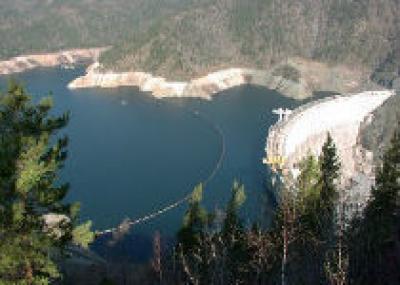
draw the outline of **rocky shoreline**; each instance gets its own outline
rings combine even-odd
[[[198,98],[210,100],[216,95],[225,90],[247,84],[262,86],[276,91],[285,96],[298,100],[302,100],[313,96],[315,91],[332,91],[341,93],[356,92],[362,88],[362,75],[357,70],[344,66],[329,66],[323,63],[300,58],[292,58],[273,67],[269,70],[264,70],[245,68],[230,68],[217,71],[186,81],[170,81],[163,77],[156,76],[150,73],[137,71],[115,72],[111,70],[105,71],[99,61],[100,55],[110,47],[100,48],[75,49],[43,54],[22,55],[0,62],[0,75],[4,75],[22,72],[41,67],[53,67],[63,65],[67,67],[83,63],[91,63],[84,74],[69,83],[68,89],[93,88],[138,87],[141,91],[148,92],[156,98]],[[298,71],[300,76],[296,81],[275,73],[281,66],[289,66]]]
[[[286,60],[266,70],[246,68],[230,68],[208,73],[188,81],[181,82],[170,81],[163,77],[154,76],[150,73],[133,71],[121,72],[116,72],[112,70],[105,70],[103,66],[97,62],[88,67],[86,74],[72,81],[68,87],[72,89],[85,88],[114,88],[126,86],[134,86],[145,92],[150,92],[155,98],[178,97],[195,97],[210,100],[215,95],[230,88],[248,84],[262,86],[276,91],[285,96],[299,100],[312,97],[315,91],[329,91],[341,93],[352,93],[367,89],[376,89],[375,86],[366,86],[364,81],[367,76],[361,72],[359,68],[342,65],[334,66],[321,62],[295,57]],[[295,80],[277,72],[288,67],[296,72],[298,76]]]
[[[257,85],[266,87],[276,90],[285,95],[297,99],[303,99],[312,96],[312,91],[302,82],[297,83],[286,79],[280,76],[273,76],[269,72],[261,70],[238,68],[234,68],[222,70],[185,82],[171,82],[162,77],[156,77],[149,73],[141,72],[121,72],[117,73],[112,71],[107,72],[101,71],[101,64],[95,63],[87,68],[87,73],[71,82],[68,86],[70,89],[89,88],[113,88],[127,86],[132,86],[137,87],[142,91],[151,92],[153,96],[157,98],[180,97],[195,97],[210,100],[215,95],[222,91],[235,87],[247,84]]]
[[[97,61],[101,53],[108,48],[89,48],[87,49],[74,49],[51,53],[41,54],[23,55],[12,58],[4,61],[0,61],[0,75],[5,75],[23,72],[29,70],[36,68],[43,67],[53,67],[57,66],[64,65],[68,66],[77,64]]]

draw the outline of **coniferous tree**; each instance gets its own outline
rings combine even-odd
[[[194,249],[200,245],[201,239],[206,227],[208,223],[208,213],[201,205],[203,197],[203,185],[199,184],[193,191],[189,200],[189,208],[184,217],[182,226],[178,233],[178,242],[182,247],[185,252]]]
[[[245,231],[239,217],[239,210],[247,198],[245,194],[244,186],[235,181],[233,184],[231,197],[227,205],[225,213],[226,215],[221,234],[224,248],[223,251],[226,251],[224,264],[226,265],[225,272],[226,277],[225,278],[226,282],[231,283],[243,282],[245,277],[249,258],[247,250]]]
[[[209,252],[206,241],[207,234],[208,234],[206,230],[209,223],[209,216],[206,210],[202,207],[201,203],[203,198],[203,185],[199,184],[194,189],[188,201],[189,203],[189,207],[183,219],[183,224],[177,235],[178,243],[176,250],[176,258],[179,266],[178,271],[178,278],[179,282],[194,284],[202,284],[204,280],[207,280],[209,274],[207,264]]]
[[[297,179],[296,188],[297,192],[295,205],[297,213],[295,218],[296,230],[294,234],[296,237],[296,241],[293,246],[297,260],[293,262],[297,281],[306,283],[325,282],[326,274],[325,269],[326,263],[331,261],[330,259],[335,249],[336,238],[336,212],[338,193],[337,185],[339,177],[340,165],[336,147],[329,133],[318,160],[312,155],[307,156],[300,164],[300,173]]]
[[[46,284],[50,281],[60,277],[54,258],[60,250],[64,249],[67,244],[75,238],[84,245],[88,244],[94,235],[89,232],[90,223],[74,228],[78,212],[78,206],[64,203],[63,200],[68,190],[68,184],[58,184],[58,173],[66,158],[67,138],[59,138],[56,143],[52,144],[51,139],[56,132],[66,125],[68,118],[68,113],[56,118],[49,115],[52,105],[51,99],[43,99],[37,106],[31,103],[30,98],[22,87],[12,83],[7,93],[0,95],[0,242],[0,284]]]
[[[315,156],[310,154],[300,162],[300,173],[296,181],[295,187],[297,192],[295,204],[296,214],[296,239],[293,245],[294,258],[292,262],[293,272],[297,282],[301,284],[312,284],[319,281],[319,276],[315,273],[319,271],[319,250],[320,242],[318,237],[319,223],[319,206],[321,187],[321,172],[319,162]]]
[[[325,269],[327,260],[332,254],[335,245],[336,213],[335,208],[336,210],[338,195],[337,183],[340,176],[340,164],[336,147],[330,134],[328,133],[326,141],[322,148],[322,152],[319,159],[321,176],[320,179],[320,195],[317,207],[318,217],[318,223],[317,238],[321,245],[320,250],[321,254],[320,259],[320,278],[323,279],[326,277],[326,269]]]
[[[311,207],[315,207],[315,202],[318,198],[320,194],[320,188],[318,184],[321,178],[320,169],[318,162],[315,156],[310,154],[300,162],[300,173],[298,177],[297,176],[296,186],[298,193],[298,205],[299,211],[303,212]]]
[[[320,170],[321,174],[320,181],[320,198],[319,209],[321,218],[320,227],[321,240],[328,242],[331,240],[334,235],[335,208],[338,197],[337,182],[340,177],[340,164],[336,147],[330,134],[328,133],[326,142],[323,147],[320,159]]]
[[[300,227],[302,234],[301,238],[305,241],[309,241],[315,239],[319,225],[318,214],[317,214],[321,191],[321,169],[318,160],[312,155],[308,155],[300,164],[300,174],[297,180],[296,186],[298,191],[297,198],[297,205]]]
[[[232,187],[232,192],[230,200],[227,205],[225,213],[226,215],[223,226],[222,233],[225,239],[233,239],[239,235],[243,232],[243,225],[241,224],[238,212],[240,208],[246,200],[246,196],[244,186],[240,184],[235,180]]]
[[[399,248],[400,240],[400,126],[392,138],[390,149],[385,152],[382,165],[377,168],[376,181],[376,185],[372,188],[371,197],[365,209],[361,218],[355,220],[350,230],[350,276],[354,280],[354,284],[398,284],[400,281],[400,275],[398,269],[398,265],[400,262],[400,252]]]
[[[213,221],[213,216],[208,214],[201,206],[202,194],[202,189],[201,185],[196,187],[189,202],[189,208],[184,218],[184,222],[182,227],[178,234],[178,242],[177,253],[182,275],[177,278],[183,282],[187,282],[195,284],[229,284],[242,283],[248,280],[249,258],[249,250],[246,235],[246,231],[243,226],[239,217],[239,209],[246,199],[244,186],[234,181],[232,189],[232,194],[226,208],[221,230],[218,226],[212,229]]]

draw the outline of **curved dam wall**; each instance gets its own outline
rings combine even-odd
[[[343,179],[347,180],[353,177],[358,170],[358,152],[357,141],[360,125],[373,111],[387,100],[390,96],[394,95],[394,91],[370,91],[361,93],[343,96],[336,96],[318,100],[302,106],[297,109],[285,120],[279,122],[270,128],[266,146],[267,158],[280,157],[283,162],[283,168],[287,170],[295,170],[297,163],[309,153],[318,156],[329,132],[334,140],[341,158]]]

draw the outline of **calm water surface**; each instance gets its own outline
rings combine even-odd
[[[265,203],[267,172],[261,161],[264,154],[265,139],[269,126],[278,120],[270,111],[278,107],[294,107],[300,104],[266,88],[248,86],[232,89],[222,93],[212,101],[192,99],[179,99],[157,100],[135,88],[72,90],[66,88],[67,83],[84,72],[83,68],[72,70],[56,69],[35,70],[12,76],[25,85],[35,100],[51,92],[55,103],[55,113],[59,114],[67,110],[71,111],[71,123],[62,132],[70,137],[69,158],[62,172],[62,179],[71,183],[68,200],[81,202],[81,219],[92,219],[95,229],[104,229],[115,226],[126,217],[140,217],[183,197],[198,183],[207,179],[219,159],[222,149],[220,134],[215,129],[216,125],[223,133],[225,144],[225,155],[220,169],[205,189],[205,204],[210,210],[222,207],[229,197],[231,184],[235,178],[245,184],[248,199],[242,213],[245,221],[263,218],[262,207]],[[182,206],[150,222],[136,227],[134,232],[147,234],[159,229],[164,235],[173,235],[180,224],[186,206]],[[1,89],[5,89],[7,78],[3,77],[0,81]]]

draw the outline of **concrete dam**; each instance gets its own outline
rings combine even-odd
[[[394,91],[389,91],[370,91],[357,94],[335,96],[318,100],[302,106],[293,111],[270,128],[266,144],[266,157],[263,162],[270,165],[272,169],[281,169],[296,176],[298,172],[298,164],[303,158],[309,154],[319,156],[322,147],[329,131],[337,147],[342,166],[342,182],[347,183],[360,173],[364,173],[366,177],[371,177],[372,168],[372,154],[366,150],[360,149],[358,142],[359,129],[362,122],[368,122],[371,118],[371,113],[378,107],[386,101],[389,97],[394,95]]]

